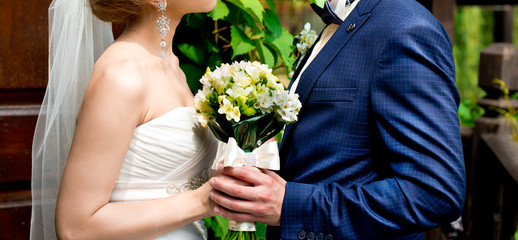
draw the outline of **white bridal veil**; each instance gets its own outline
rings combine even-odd
[[[56,239],[55,224],[55,205],[63,169],[66,162],[75,128],[76,115],[87,85],[90,79],[95,61],[113,41],[111,24],[103,22],[93,16],[87,0],[54,0],[49,7],[49,61],[48,84],[39,115],[33,140],[32,157],[32,206],[31,239]]]

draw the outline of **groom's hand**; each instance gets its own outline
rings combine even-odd
[[[210,185],[217,190],[210,193],[210,198],[217,204],[214,209],[217,214],[228,219],[244,222],[259,222],[274,226],[279,226],[284,195],[285,191],[286,181],[274,172],[253,167],[221,167],[217,170],[221,173],[210,180]]]

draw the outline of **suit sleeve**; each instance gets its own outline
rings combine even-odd
[[[442,28],[416,22],[408,26],[400,28],[386,40],[378,62],[378,69],[371,84],[371,102],[373,137],[372,158],[388,169],[389,174],[378,180],[367,184],[358,184],[351,187],[344,187],[336,183],[317,185],[291,182],[287,183],[281,219],[281,238],[290,239],[301,229],[312,229],[316,232],[329,233],[336,239],[387,239],[402,234],[411,234],[452,221],[459,217],[463,206],[465,190],[465,173],[457,110],[459,98],[455,83],[455,73],[450,42]]]

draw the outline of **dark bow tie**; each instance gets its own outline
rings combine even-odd
[[[339,25],[343,22],[331,8],[329,1],[326,0],[324,4],[324,8],[323,9],[319,7],[315,4],[311,4],[312,9],[320,16],[323,22],[327,25],[331,24],[331,23]],[[347,5],[353,4],[352,3],[356,0],[350,0],[346,1]],[[334,0],[337,1],[339,0]]]

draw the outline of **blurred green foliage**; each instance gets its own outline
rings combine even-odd
[[[478,68],[480,56],[480,51],[486,48],[493,43],[493,32],[494,26],[493,9],[484,7],[474,6],[457,7],[455,18],[455,32],[453,50],[456,67],[456,72],[457,84],[462,100],[468,99],[472,102],[476,102],[476,100],[484,96],[484,91],[477,87],[478,81]]]
[[[453,51],[456,68],[456,82],[461,98],[461,102],[459,108],[459,118],[462,125],[472,127],[475,119],[484,113],[483,109],[476,104],[477,100],[485,95],[484,91],[478,87],[478,68],[480,56],[480,51],[487,47],[493,43],[493,32],[494,26],[493,9],[476,6],[457,7],[455,18],[455,30]]]
[[[455,18],[455,31],[453,51],[456,67],[456,82],[461,98],[461,102],[459,108],[459,118],[462,125],[472,127],[476,118],[484,114],[484,110],[476,104],[477,100],[484,96],[485,92],[477,86],[478,82],[478,70],[480,55],[480,51],[486,48],[493,43],[494,19],[494,11],[492,7],[470,6],[457,7]],[[514,28],[513,35],[514,44],[518,46],[518,8],[515,8],[514,19]],[[518,101],[518,93],[513,96]]]

